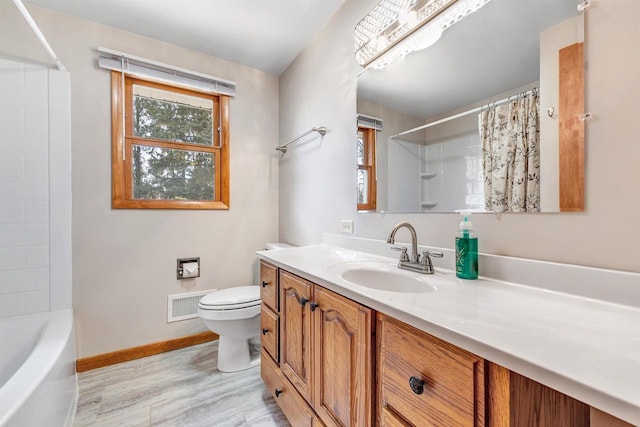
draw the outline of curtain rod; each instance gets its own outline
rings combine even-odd
[[[54,61],[56,66],[60,71],[64,71],[65,68],[56,55],[30,14],[24,5],[21,0],[13,0],[13,2],[26,21],[36,36]]]
[[[125,73],[142,77],[194,88],[210,93],[215,93],[232,96],[236,96],[236,83],[232,81],[223,79],[217,77],[175,66],[102,47],[98,47],[98,66],[101,68]]]
[[[288,142],[277,147],[275,149],[282,152],[282,153],[286,153],[287,151],[287,146],[292,143],[309,134],[315,131],[316,132],[323,136],[325,135],[327,131],[327,127],[314,127],[309,130],[297,136]]]
[[[419,126],[415,128],[405,131],[392,136],[389,138],[396,138],[417,131],[421,130],[459,118],[469,115],[481,112],[485,108],[488,106],[495,106],[507,103],[525,94],[539,90],[539,88],[532,88],[532,89],[519,93],[497,101],[488,103],[476,108],[471,109],[445,118]]]

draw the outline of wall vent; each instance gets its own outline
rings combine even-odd
[[[186,293],[178,294],[168,295],[168,312],[167,321],[168,323],[178,321],[196,318],[198,317],[197,313],[198,303],[203,296],[216,291],[214,288],[213,290],[209,290]]]

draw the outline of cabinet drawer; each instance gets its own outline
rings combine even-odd
[[[278,294],[277,271],[276,267],[262,260],[260,263],[261,297],[262,302],[272,309],[273,311],[277,313],[279,309],[278,302]]]
[[[318,426],[319,424],[310,408],[289,382],[282,374],[273,360],[269,357],[263,351],[261,365],[261,374],[268,390],[273,396],[292,426]]]
[[[418,426],[483,426],[485,417],[484,408],[484,360],[472,354],[396,320],[383,315],[378,315],[379,363],[378,393],[381,425],[396,426],[406,424]]]
[[[261,308],[260,329],[261,327],[261,341],[262,347],[277,363],[279,360],[279,342],[278,338],[279,334],[279,322],[278,315],[274,314],[264,303]]]
[[[380,415],[381,419],[380,425],[388,427],[413,427],[408,423],[403,420],[403,419],[392,412],[390,410],[388,407],[384,407],[381,411]]]

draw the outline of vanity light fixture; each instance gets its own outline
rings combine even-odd
[[[382,0],[355,27],[355,59],[362,67],[381,69],[413,51],[426,48],[436,43],[446,29],[483,6],[491,0]]]

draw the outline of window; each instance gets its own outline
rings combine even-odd
[[[112,200],[114,208],[187,209],[229,209],[229,112],[229,97],[152,82],[113,71],[112,76]]]
[[[357,177],[358,191],[357,210],[376,210],[376,182],[375,159],[375,134],[376,130],[372,128],[358,127],[357,150]]]

